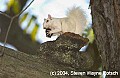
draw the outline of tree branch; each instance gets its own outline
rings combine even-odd
[[[9,18],[10,18],[12,17],[7,14],[1,11],[0,12],[1,14]]]
[[[9,24],[7,32],[5,36],[4,45],[0,52],[0,56],[3,56],[4,55],[4,51],[5,45],[6,44],[8,35],[12,24],[14,19],[17,17],[19,17],[28,7],[32,4],[34,0],[32,0],[29,5],[26,6],[25,9],[24,9],[18,14],[12,17],[5,13],[1,11],[0,12],[2,14],[7,17],[11,19],[10,22],[10,24]]]
[[[32,4],[34,0],[32,0],[22,11],[18,14],[15,16],[20,16],[28,7]]]

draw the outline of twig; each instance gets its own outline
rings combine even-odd
[[[1,11],[0,12],[2,14],[11,19],[10,22],[10,24],[9,24],[7,32],[5,36],[4,45],[1,50],[0,56],[3,56],[4,54],[5,47],[7,40],[8,35],[13,22],[13,21],[15,18],[20,16],[28,7],[32,4],[34,0],[32,0],[29,5],[28,5],[18,14],[12,17]]]
[[[9,18],[10,18],[12,17],[7,14],[1,11],[0,12],[0,13]]]
[[[22,11],[18,14],[15,16],[20,16],[28,7],[32,4],[34,0],[32,0]]]
[[[9,32],[14,19],[15,18],[11,18],[10,23],[8,27],[7,31],[4,42],[3,48],[1,50],[0,56],[3,56],[4,54],[4,48],[5,50],[4,46],[5,47],[8,35]]]

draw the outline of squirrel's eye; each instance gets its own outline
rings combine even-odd
[[[49,20],[46,20],[46,22],[49,22]]]

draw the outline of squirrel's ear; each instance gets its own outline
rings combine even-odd
[[[48,18],[51,19],[52,19],[51,15],[49,14],[48,13]]]
[[[44,20],[45,21],[46,21],[45,17]]]

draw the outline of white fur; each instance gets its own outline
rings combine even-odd
[[[81,9],[78,7],[72,7],[74,8],[69,9],[67,13],[67,17],[61,18],[55,18],[50,16],[52,15],[48,15],[48,18],[44,21],[43,25],[44,29],[50,28],[52,30],[48,33],[51,34],[53,33],[55,35],[60,35],[66,32],[71,32],[77,34],[82,35],[83,32],[87,24],[86,25],[87,21],[85,16],[85,12]],[[49,22],[47,22],[48,19]]]

